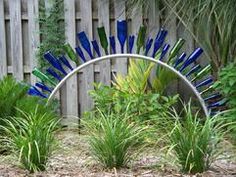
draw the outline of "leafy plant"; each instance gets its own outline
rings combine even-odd
[[[34,113],[37,108],[38,113],[37,114],[42,116],[46,113],[52,117],[57,117],[58,115],[58,102],[59,101],[55,100],[49,103],[47,103],[47,99],[43,99],[38,97],[32,96],[25,96],[24,99],[21,99],[17,101],[16,106],[16,117],[20,116],[22,113],[22,111],[30,114]]]
[[[17,101],[24,98],[28,88],[29,87],[22,83],[18,83],[14,78],[7,76],[0,81],[0,117],[3,118],[9,116],[14,116],[16,113],[15,107],[17,103]],[[4,122],[0,121],[0,125],[4,124],[2,123]]]
[[[214,86],[219,92],[223,94],[225,98],[227,98],[229,102],[228,101],[228,106],[231,108],[235,108],[236,104],[236,64],[232,63],[228,65],[219,72],[219,80],[215,82]]]
[[[140,94],[146,92],[148,84],[148,79],[152,70],[152,69],[155,65],[156,64],[152,63],[146,65],[142,65],[145,64],[141,61],[136,61],[132,59],[131,58],[128,71],[128,75],[124,77],[123,76],[118,74],[116,78],[115,77],[115,82],[113,82],[117,89],[118,89],[124,92],[135,93],[136,93]]]
[[[211,118],[209,117],[202,121],[197,114],[193,115],[191,111],[191,104],[189,103],[188,105],[184,105],[184,109],[183,116],[179,116],[176,112],[172,115],[176,120],[174,129],[170,132],[169,138],[171,146],[171,150],[173,151],[178,163],[180,164],[183,172],[192,173],[200,173],[208,170],[211,164],[216,158],[219,153],[219,144],[223,138],[227,131],[224,129],[227,125],[221,120],[215,117]]]
[[[117,168],[127,165],[131,158],[134,154],[134,150],[137,150],[142,144],[143,139],[145,134],[144,135],[145,128],[142,128],[129,121],[129,118],[126,113],[120,114],[110,113],[112,114],[105,114],[98,110],[99,115],[89,121],[85,122],[86,129],[89,134],[89,141],[91,152],[98,162],[99,162],[104,166],[110,168],[116,167]]]
[[[126,112],[130,115],[134,115],[132,120],[137,121],[144,121],[151,120],[155,121],[159,117],[164,117],[170,107],[172,107],[177,101],[178,95],[170,97],[161,96],[160,94],[156,93],[146,92],[148,93],[134,93],[124,92],[120,90],[113,87],[113,88],[99,84],[100,85],[95,85],[95,89],[89,92],[94,100],[95,106],[101,110],[106,113],[121,113]],[[129,108],[127,111],[127,106]],[[96,113],[96,108],[95,111]]]
[[[53,149],[53,146],[55,141],[53,132],[55,131],[58,123],[58,118],[52,114],[48,114],[49,111],[43,114],[40,110],[36,108],[34,112],[28,113],[21,111],[21,116],[17,117],[10,117],[7,119],[1,119],[5,122],[5,126],[0,125],[1,130],[7,135],[1,140],[7,144],[7,145],[18,158],[24,167],[31,172],[34,172],[40,170],[45,170],[46,164],[49,157]]]
[[[219,73],[219,78],[217,82],[215,82],[214,87],[228,100],[227,105],[228,109],[230,109],[230,111],[226,111],[223,116],[226,118],[225,122],[234,122],[236,119],[236,88],[235,90],[236,84],[236,67],[235,63],[231,63],[226,66],[227,67],[222,68],[220,72]],[[236,127],[235,125],[231,125],[227,128],[229,128],[232,130],[230,132],[231,138],[235,144],[236,140]]]

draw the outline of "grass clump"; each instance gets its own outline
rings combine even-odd
[[[106,167],[111,168],[115,167],[117,168],[125,166],[131,160],[134,150],[141,146],[144,139],[144,132],[145,128],[138,126],[133,123],[129,123],[129,118],[125,115],[110,113],[112,114],[105,114],[99,111],[99,116],[90,120],[85,122],[85,126],[89,134],[89,143],[91,150],[92,155],[94,156],[96,160]],[[132,154],[131,152],[132,149]]]
[[[53,132],[57,129],[58,119],[52,114],[48,114],[46,113],[42,114],[36,107],[35,111],[30,113],[21,112],[21,116],[15,117],[10,117],[7,119],[1,119],[5,122],[5,126],[0,126],[2,130],[6,136],[2,139],[8,147],[18,158],[23,167],[31,172],[40,171],[45,170],[46,164],[49,157],[53,149],[53,146],[55,142]]]
[[[208,170],[211,164],[216,158],[220,151],[218,146],[226,132],[225,127],[222,120],[217,119],[216,117],[210,118],[206,118],[205,120],[201,120],[197,114],[193,115],[191,111],[191,107],[189,102],[189,104],[184,106],[184,116],[181,117],[175,113],[173,116],[176,120],[174,128],[170,134],[169,138],[171,145],[171,149],[172,149],[177,160],[180,165],[183,172],[188,173],[192,173],[192,174],[204,172],[204,171]]]

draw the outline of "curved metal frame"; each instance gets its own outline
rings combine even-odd
[[[150,61],[158,64],[168,69],[173,72],[187,84],[193,92],[198,99],[206,116],[210,115],[209,114],[209,113],[205,104],[205,103],[200,94],[197,90],[187,78],[174,68],[163,62],[150,57],[136,54],[111,54],[113,55],[108,55],[104,56],[88,61],[85,63],[81,65],[76,68],[62,79],[54,89],[50,95],[48,99],[48,102],[50,102],[57,92],[67,80],[82,69],[90,65],[99,61],[101,61],[109,59],[118,58],[122,59],[129,58],[140,59]]]

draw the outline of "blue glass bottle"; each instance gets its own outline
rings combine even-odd
[[[208,104],[208,109],[213,108],[224,106],[227,102],[227,100],[226,99],[222,99],[222,100],[216,102],[209,105]]]
[[[152,57],[154,58],[156,54],[156,53],[160,48],[163,44],[167,35],[168,32],[162,28],[161,28],[157,34],[157,35],[154,41],[154,47]]]
[[[75,49],[77,53],[80,57],[83,62],[85,63],[86,61],[85,57],[81,48],[79,47],[81,46],[77,46]]]
[[[66,71],[64,69],[57,58],[49,51],[45,53],[44,56],[44,57],[52,66],[65,75],[67,75]]]
[[[92,43],[94,49],[98,56],[98,57],[102,57],[101,56],[100,50],[98,44],[96,40],[93,40]]]
[[[187,67],[191,64],[196,61],[203,52],[204,51],[200,48],[195,49],[194,51],[183,64],[180,69],[179,71],[181,72]]]
[[[195,86],[197,88],[208,85],[209,84],[213,82],[213,81],[212,77],[208,77],[210,78],[205,79],[199,83]]]
[[[47,86],[43,83],[39,82],[38,82],[34,85],[37,87],[43,90],[44,91],[46,91],[50,93],[53,91]]]
[[[53,69],[54,68],[48,67],[50,68],[46,69],[47,72],[59,81],[63,80],[62,79]]]
[[[112,51],[113,54],[116,54],[116,48],[115,37],[114,36],[110,36],[109,38],[110,44]]]
[[[72,72],[73,68],[67,59],[64,55],[63,55],[59,57],[59,62],[60,60],[62,64],[63,63],[66,67],[67,66]]]
[[[42,98],[47,98],[47,96],[39,91],[36,87],[32,86],[31,86],[28,91],[27,94],[30,95],[34,96],[38,96]]]
[[[184,60],[186,56],[186,53],[182,53],[175,61],[174,68],[177,68],[179,64],[181,64]]]
[[[221,97],[222,96],[218,93],[215,93],[211,95],[206,98],[204,98],[205,103],[206,102],[213,99],[217,99]]]
[[[152,45],[153,41],[153,39],[149,38],[148,37],[145,47],[145,55],[147,56],[150,49]]]
[[[194,66],[186,73],[188,74],[184,75],[187,77],[200,70],[201,66],[198,64]]]
[[[87,52],[89,55],[92,60],[93,58],[93,56],[91,48],[90,43],[87,36],[86,35],[84,31],[83,31],[79,33],[78,32],[77,36],[82,46]]]
[[[129,36],[129,53],[132,53],[132,51],[134,44],[135,37],[136,36],[133,35]]]
[[[127,37],[127,24],[126,20],[121,20],[123,21],[117,21],[117,37],[121,47],[121,53],[124,53],[124,47]]]
[[[162,61],[164,57],[168,51],[168,50],[170,47],[170,45],[169,44],[165,44],[163,47],[160,58],[161,62]]]

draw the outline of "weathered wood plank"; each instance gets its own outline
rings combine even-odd
[[[93,107],[93,103],[92,99],[89,95],[88,92],[93,89],[94,75],[94,67],[95,66],[91,65],[83,69],[82,80],[80,88],[80,104],[81,104],[80,108],[80,112],[82,113],[89,110]],[[88,0],[84,1],[85,0],[80,0],[81,14],[81,29],[78,30],[81,31],[85,31],[89,39],[91,40],[93,36],[92,25],[92,0]],[[84,52],[84,53],[87,59],[89,59],[89,57],[85,51]]]
[[[110,32],[109,9],[109,2],[106,1],[108,0],[98,0],[98,11],[99,23],[99,27],[104,26],[106,32],[108,38],[110,34]],[[100,67],[100,82],[105,83],[103,84],[110,85],[111,83],[111,64],[110,60],[106,60],[99,63]],[[105,53],[103,49],[101,47],[102,54],[105,55]],[[110,48],[107,50],[110,51]]]
[[[36,57],[37,52],[37,48],[39,45],[40,40],[39,31],[39,22],[38,24],[39,11],[38,0],[29,0],[28,3],[28,20],[29,44],[29,53],[30,65],[31,71],[36,65],[37,67],[37,62],[38,64]],[[31,83],[35,83],[36,79],[35,77],[31,75]]]
[[[12,58],[13,72],[14,77],[18,80],[23,80],[24,76],[23,69],[23,57],[22,38],[22,32],[21,13],[21,1],[17,0],[11,0],[9,1],[10,15],[10,20],[11,38],[11,43],[12,49],[11,54]]]
[[[4,0],[0,0],[0,79],[2,79],[7,73],[7,63],[6,46],[6,34],[5,27],[4,6]]]
[[[137,38],[139,30],[140,27],[143,23],[142,8],[135,8],[132,12],[131,30],[131,35],[135,35],[134,47],[133,48],[133,53],[137,53],[137,44],[136,46]],[[142,54],[142,51],[140,51],[140,54]]]
[[[194,41],[190,34],[185,28],[182,24],[179,24],[177,31],[178,33],[178,37],[181,38],[185,39],[186,40],[185,44],[182,49],[183,52],[186,52],[187,56],[194,50]],[[188,87],[183,81],[179,81],[178,86],[178,91],[181,96],[181,98],[185,101],[189,101],[189,98],[194,94],[190,92],[192,91],[189,91]]]
[[[114,2],[115,14],[115,26],[116,26],[118,26],[117,25],[116,21],[119,20],[124,20],[126,19],[125,10],[125,5],[124,1],[119,1],[115,0]],[[115,64],[117,72],[124,75],[127,73],[127,59],[116,59],[116,66]],[[119,44],[118,40],[116,40],[116,47],[117,53],[121,53],[120,45]],[[127,49],[127,43],[126,41],[124,53],[126,53]],[[117,32],[117,28],[115,27],[115,35],[116,35],[115,37],[117,37]]]
[[[166,43],[170,44],[170,48],[173,47],[177,40],[177,20],[173,13],[172,13],[170,9],[166,9],[168,10],[167,15],[167,21],[166,28],[168,31],[168,33]],[[174,82],[173,81],[170,87],[170,93],[177,93],[177,89],[178,81]]]
[[[152,38],[154,40],[158,31],[160,28],[160,14],[159,5],[157,1],[150,1],[149,4],[150,2],[148,9],[148,16],[147,14],[148,22],[148,35],[150,36],[146,36]],[[150,75],[150,80],[153,80],[156,76],[156,71],[154,67]],[[153,45],[154,47],[153,43],[152,46],[150,50],[148,55],[149,55],[150,57],[153,50]]]
[[[67,88],[66,96],[67,102],[67,117],[65,120],[66,124],[70,126],[73,125],[77,125],[74,123],[78,123],[78,120],[72,117],[74,116],[78,117],[78,90],[77,79],[77,75],[75,75],[69,79],[66,84]],[[65,2],[64,0],[65,16],[66,25],[65,28],[65,33],[67,42],[73,47],[75,47],[76,43],[76,39],[75,22],[75,0],[66,0]],[[75,69],[76,65],[75,63],[70,61],[71,64]]]

